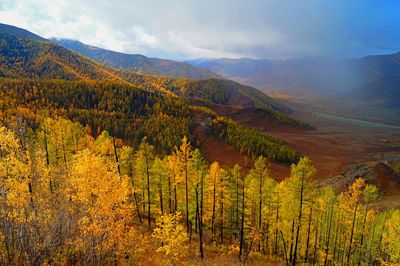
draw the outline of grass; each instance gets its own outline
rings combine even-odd
[[[400,129],[400,126],[391,125],[380,123],[363,120],[334,115],[324,113],[314,112],[313,115],[315,115],[321,118],[330,120],[343,122],[355,125],[360,127],[367,128],[383,128]]]

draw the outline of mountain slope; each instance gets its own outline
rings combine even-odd
[[[0,32],[3,33],[7,33],[14,36],[19,37],[27,38],[39,41],[48,41],[48,40],[40,36],[21,28],[20,28],[10,25],[0,23]]]
[[[204,79],[207,78],[218,78],[219,76],[207,69],[195,67],[185,62],[178,62],[170,60],[151,58],[138,54],[126,54],[112,51],[84,44],[76,40],[60,39],[51,39],[51,41],[61,45],[70,50],[77,52],[106,65],[112,67],[141,73],[151,75],[158,75],[179,78]]]
[[[49,42],[35,40],[23,37],[17,37],[8,33],[1,32],[0,55],[0,75],[5,77],[42,78],[77,79],[87,78],[92,79],[106,78],[121,80],[121,77],[116,76],[114,72],[110,69],[105,68],[100,64],[75,54],[64,48]]]
[[[254,88],[241,85],[232,81],[213,79],[202,80],[180,79],[176,79],[165,77],[153,76],[149,76],[124,70],[120,70],[106,66],[51,42],[43,41],[38,41],[29,37],[22,36],[21,34],[15,35],[12,31],[8,31],[3,28],[0,38],[0,76],[12,78],[43,78],[76,80],[81,79],[105,79],[129,83],[143,89],[208,101],[215,104],[232,105],[243,107],[255,107],[290,112],[286,107]],[[217,95],[223,95],[224,99],[222,102]]]

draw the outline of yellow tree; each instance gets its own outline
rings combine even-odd
[[[22,262],[17,260],[22,256],[18,253],[22,251],[19,242],[14,240],[19,239],[19,236],[25,232],[27,224],[31,218],[27,209],[30,198],[29,185],[31,181],[29,175],[26,153],[21,150],[19,141],[13,132],[1,126],[0,129],[0,190],[1,196],[0,201],[1,207],[0,211],[1,227],[2,253],[7,255],[2,261],[8,264],[17,264]]]
[[[102,261],[102,256],[112,253],[116,256],[124,253],[125,246],[129,239],[125,239],[125,235],[129,234],[130,228],[129,226],[132,222],[132,208],[128,203],[128,199],[130,194],[129,183],[127,176],[120,178],[115,162],[110,162],[99,156],[95,155],[88,150],[84,150],[76,155],[72,163],[70,176],[68,181],[67,194],[70,197],[72,206],[71,208],[72,216],[77,218],[78,230],[72,240],[73,246],[87,256],[87,262],[94,264]]]
[[[135,155],[135,171],[136,175],[142,182],[143,207],[145,205],[144,200],[144,191],[147,191],[147,212],[148,224],[151,228],[151,212],[152,196],[153,192],[151,188],[152,178],[152,174],[151,172],[154,159],[154,147],[147,142],[146,136],[142,141],[140,145],[138,150]]]
[[[388,218],[385,223],[385,227],[386,229],[383,234],[382,238],[382,242],[383,250],[389,255],[389,259],[391,263],[400,263],[400,210],[396,209],[398,210],[391,211]]]
[[[138,178],[136,178],[135,173],[135,160],[133,148],[128,146],[124,146],[119,150],[120,156],[120,163],[119,161],[121,173],[123,175],[127,175],[131,181],[131,187],[133,199],[133,204],[135,205],[136,213],[138,217],[140,223],[142,223],[141,215],[140,211],[138,194],[140,193],[140,187],[138,183]]]
[[[346,261],[349,265],[353,251],[354,245],[353,241],[355,233],[356,228],[357,214],[359,211],[359,206],[363,198],[363,190],[365,186],[365,179],[359,178],[349,187],[348,191],[344,192],[339,195],[339,199],[341,206],[345,211],[347,213],[352,213],[352,217],[350,221],[350,227],[348,244],[347,253],[346,251],[347,256]]]
[[[182,140],[182,143],[180,147],[175,151],[175,155],[177,159],[177,162],[179,166],[179,173],[181,177],[183,177],[185,184],[185,202],[186,222],[186,228],[188,233],[189,233],[191,228],[189,218],[189,170],[191,167],[192,154],[192,150],[189,142],[186,136],[184,136]]]
[[[281,198],[281,206],[282,212],[280,213],[282,225],[284,227],[284,231],[289,232],[290,235],[285,238],[290,239],[288,247],[289,259],[294,265],[297,260],[300,232],[302,228],[302,220],[305,203],[312,201],[315,194],[315,185],[311,178],[316,172],[315,168],[313,167],[309,158],[303,156],[298,163],[291,166],[291,172],[289,178],[281,182],[280,187],[282,197]]]
[[[157,220],[157,226],[154,230],[152,235],[156,239],[161,243],[161,247],[157,248],[157,252],[161,252],[171,257],[173,265],[174,264],[182,260],[187,254],[186,246],[187,242],[187,235],[184,228],[180,223],[181,217],[180,213],[176,213],[174,214],[169,214],[161,215]]]
[[[210,206],[211,208],[212,209],[206,212],[206,217],[211,220],[210,221],[211,227],[211,231],[214,238],[216,230],[216,226],[217,202],[217,196],[219,193],[220,185],[219,187],[221,176],[221,170],[220,166],[218,162],[214,162],[210,165],[209,170],[209,172],[206,180],[206,184],[208,189],[208,191],[206,199],[206,206]],[[205,208],[208,209],[210,208]]]

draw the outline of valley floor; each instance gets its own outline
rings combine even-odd
[[[383,160],[396,158],[400,158],[400,129],[392,128],[377,128],[365,127],[354,125],[345,121],[339,121],[331,120],[309,113],[297,114],[296,118],[314,125],[317,129],[312,131],[299,129],[277,129],[265,130],[269,135],[280,138],[287,142],[289,145],[297,150],[303,155],[310,157],[318,171],[317,178],[326,178],[337,175],[348,165],[361,162]]]
[[[265,121],[249,114],[237,114],[232,118],[245,125],[250,126],[277,138],[284,140],[288,145],[311,159],[317,170],[316,179],[323,180],[338,175],[350,165],[365,162],[393,160],[400,159],[400,128],[372,127],[358,123],[352,123],[344,119],[329,119],[325,116],[317,115],[311,112],[298,112],[293,117],[316,127],[315,131],[276,124]],[[219,161],[222,165],[231,166],[237,163],[242,166],[242,171],[246,172],[251,168],[252,160],[242,155],[231,146],[223,142],[211,139],[202,139],[203,152],[210,161]],[[381,199],[386,207],[393,207],[400,206],[400,197],[394,196],[395,192],[400,192],[400,187],[392,188],[384,188],[385,197]],[[274,179],[281,180],[287,178],[290,172],[290,165],[278,163],[271,163],[271,175]]]

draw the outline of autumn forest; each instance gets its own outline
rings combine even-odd
[[[118,63],[129,64],[131,59],[116,55],[112,64],[103,64],[25,30],[1,24],[0,37],[0,265],[395,265],[400,264],[400,209],[381,206],[380,201],[384,193],[366,178],[359,176],[343,189],[319,182],[319,173],[312,160],[295,146],[281,138],[266,133],[265,128],[313,132],[314,126],[294,117],[296,110],[254,88],[223,78],[216,74],[180,62],[158,61],[148,57],[144,69],[150,73],[140,73],[140,64],[120,68]],[[228,152],[222,156],[244,158],[230,163],[213,159],[212,153],[222,147]],[[276,167],[288,169],[285,178],[275,176]],[[102,54],[95,54],[96,58],[104,59]],[[163,73],[176,73],[168,78]],[[260,126],[259,120],[268,121]]]

